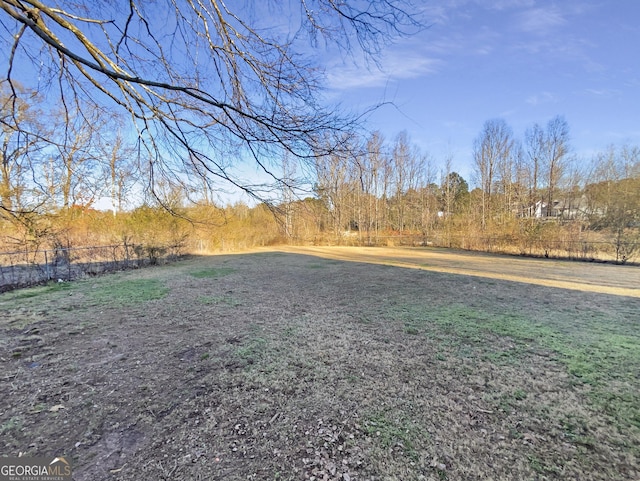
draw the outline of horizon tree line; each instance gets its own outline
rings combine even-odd
[[[273,195],[270,208],[275,214],[284,213],[281,228],[284,239],[319,237],[338,239],[355,235],[366,244],[377,244],[384,236],[404,234],[432,237],[516,235],[542,230],[537,224],[552,219],[581,225],[580,230],[610,231],[619,246],[636,237],[640,219],[639,207],[640,149],[629,146],[611,146],[589,159],[579,159],[571,151],[568,122],[558,115],[545,125],[533,124],[519,139],[504,119],[486,120],[473,144],[473,176],[468,181],[452,168],[453,158],[438,160],[419,149],[404,130],[389,141],[378,131],[365,137],[346,133],[337,152],[320,151],[304,174],[314,188],[300,196],[297,163],[286,159],[281,167],[281,182],[264,188]],[[5,89],[0,92],[2,111],[2,162],[0,166],[0,201],[2,217],[35,231],[38,217],[73,209],[91,209],[100,197],[109,197],[114,215],[136,207],[135,197],[141,205],[156,206],[187,217],[189,206],[206,205],[225,210],[216,196],[215,187],[204,181],[188,188],[178,179],[174,184],[165,176],[154,179],[153,195],[144,195],[150,174],[135,145],[128,144],[119,118],[99,112],[61,110],[49,116],[37,106],[38,94],[31,92],[31,104],[14,98]],[[17,112],[20,128],[13,128],[7,118]]]

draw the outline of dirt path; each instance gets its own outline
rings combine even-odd
[[[290,246],[277,248],[284,252],[312,255],[330,259],[388,265],[437,272],[504,280],[529,284],[590,292],[636,297],[640,297],[640,267],[595,263],[536,259],[439,249],[404,248],[400,247],[389,248],[333,247],[299,247]]]

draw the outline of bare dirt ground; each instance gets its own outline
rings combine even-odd
[[[66,455],[73,463],[75,480],[434,480],[527,479],[640,480],[640,268],[505,257],[431,249],[289,248],[271,251],[192,258],[172,265],[0,294],[0,455]]]

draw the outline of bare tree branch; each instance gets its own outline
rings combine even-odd
[[[261,27],[260,22],[250,18],[251,5],[237,11],[223,0],[129,0],[126,10],[98,0],[0,0],[0,20],[6,28],[1,36],[11,35],[12,48],[5,71],[10,86],[18,82],[43,90],[48,105],[61,104],[70,111],[69,100],[79,109],[115,109],[127,115],[138,144],[149,157],[150,183],[157,172],[188,184],[191,175],[219,178],[255,196],[262,197],[251,184],[244,181],[228,167],[238,162],[221,162],[222,157],[248,157],[277,184],[279,174],[271,166],[286,153],[302,161],[339,150],[342,136],[359,125],[359,116],[345,116],[335,109],[323,106],[319,98],[324,74],[314,63],[297,51],[301,36]],[[300,14],[300,25],[312,41],[316,34],[338,47],[373,58],[390,39],[415,32],[421,26],[408,0],[341,1],[333,0],[302,0],[288,5],[292,12],[274,3],[283,15]],[[57,78],[57,93],[43,88]],[[37,86],[29,77],[29,67],[38,76]],[[22,78],[15,78],[18,61]]]

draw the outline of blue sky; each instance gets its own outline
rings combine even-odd
[[[377,110],[369,119],[369,128],[381,130],[390,142],[400,130],[407,130],[413,142],[439,162],[451,155],[453,168],[470,180],[472,169],[472,144],[487,119],[504,118],[520,139],[532,123],[544,124],[556,115],[563,115],[571,128],[571,144],[576,158],[589,161],[595,152],[604,150],[608,145],[640,144],[640,0],[564,0],[560,1],[512,0],[432,0],[415,3],[424,7],[424,15],[430,27],[416,36],[398,41],[383,51],[379,69],[324,53],[327,76],[327,98],[355,111],[382,101],[394,102]]]

